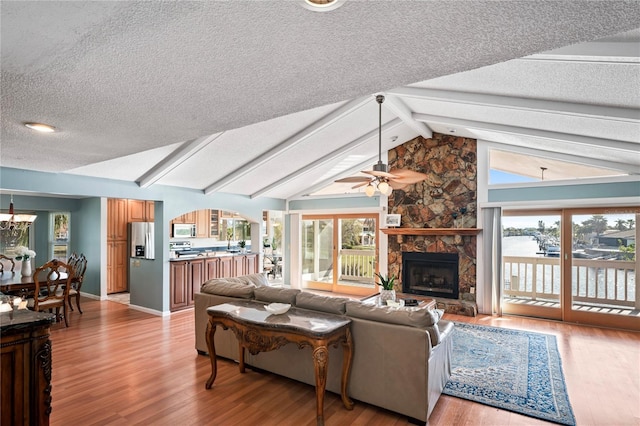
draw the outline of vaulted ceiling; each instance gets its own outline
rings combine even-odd
[[[2,0],[1,4],[1,137],[0,166],[134,181],[143,186],[162,184],[216,192],[290,199],[322,190],[334,180],[372,166],[378,155],[378,107],[373,95],[384,92],[382,146],[384,151],[419,135],[427,137],[433,132],[450,133],[492,142],[492,168],[536,176],[541,166],[548,166],[548,178],[568,178],[579,175],[640,174],[640,3],[635,1],[492,1],[368,2],[344,0],[339,8],[323,12],[312,11],[305,0],[290,1],[178,2],[30,2]],[[23,126],[23,122],[45,122],[58,128],[54,134],[39,134]],[[332,186],[338,192],[348,189]]]

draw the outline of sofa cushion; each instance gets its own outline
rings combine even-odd
[[[296,307],[313,310],[336,314],[344,314],[346,310],[346,302],[351,299],[339,297],[331,297],[313,294],[313,293],[303,291],[297,294],[295,302]]]
[[[201,292],[210,294],[248,299],[252,299],[254,296],[254,291],[255,285],[243,282],[233,281],[233,278],[219,278],[209,280],[202,284],[201,288]]]
[[[411,307],[399,308],[366,304],[356,301],[351,300],[346,303],[346,314],[351,317],[393,324],[409,326],[424,329],[429,333],[431,344],[435,346],[440,343],[441,339],[438,322],[442,316],[442,310],[432,310],[425,308],[415,308]]]
[[[294,305],[295,304],[296,296],[301,291],[297,289],[284,288],[280,288],[264,286],[254,288],[254,295],[256,300],[272,303],[272,302],[279,303],[286,303]]]
[[[255,274],[242,275],[244,276],[225,278],[231,282],[238,282],[248,284],[252,284],[257,287],[262,286],[269,286],[269,283],[265,273],[253,273]]]

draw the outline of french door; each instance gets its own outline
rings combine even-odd
[[[302,217],[301,245],[302,249],[302,279],[303,287],[313,289],[356,295],[370,295],[376,291],[375,278],[374,274],[377,270],[378,214],[350,214],[348,215],[306,215]]]
[[[610,327],[640,330],[640,297],[636,284],[636,271],[639,265],[635,242],[638,238],[637,220],[640,216],[638,208],[587,208],[549,211],[506,213],[503,217],[503,312],[507,313],[539,317]]]

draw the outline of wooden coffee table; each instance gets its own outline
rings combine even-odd
[[[323,407],[328,368],[329,346],[343,345],[343,363],[341,379],[341,395],[343,403],[347,409],[351,410],[354,404],[347,394],[348,381],[353,355],[353,343],[350,329],[351,320],[346,317],[299,309],[292,307],[283,315],[273,315],[265,310],[265,304],[253,301],[237,301],[209,307],[207,311],[209,318],[206,335],[212,371],[205,388],[210,389],[216,377],[217,369],[214,337],[217,325],[233,331],[239,343],[239,368],[241,373],[245,373],[245,347],[252,355],[277,349],[289,343],[295,343],[300,348],[311,346],[315,372],[317,417],[317,425],[324,425]]]

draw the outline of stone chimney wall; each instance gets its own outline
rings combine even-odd
[[[401,214],[401,228],[476,228],[477,196],[477,141],[472,139],[434,133],[430,140],[419,136],[389,151],[388,155],[389,169],[408,169],[428,174],[428,179],[401,190],[394,190],[388,201],[388,214]],[[388,256],[389,273],[398,277],[395,290],[400,291],[402,287],[402,252],[435,252],[459,254],[459,281],[460,301],[438,301],[438,305],[448,312],[470,315],[475,315],[476,309],[475,299],[476,277],[476,236],[464,235],[440,236],[424,235],[389,235]]]

